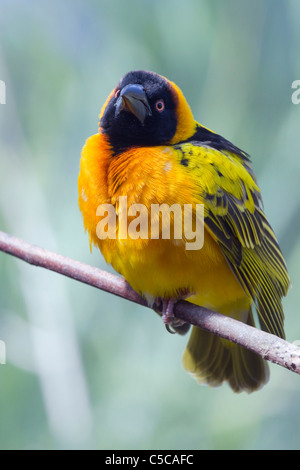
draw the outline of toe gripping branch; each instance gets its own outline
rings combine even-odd
[[[166,328],[169,333],[173,334],[177,333],[183,335],[187,333],[190,327],[190,324],[183,321],[177,318],[174,313],[174,307],[177,301],[176,299],[157,299],[155,303],[156,308],[154,308],[157,313],[161,316]]]

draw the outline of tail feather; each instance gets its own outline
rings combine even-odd
[[[236,392],[245,391],[249,393],[259,389],[269,381],[269,368],[266,361],[264,360],[258,355],[238,345],[234,345],[231,350],[232,362],[232,367],[229,376],[228,381],[232,389]]]
[[[183,362],[185,369],[191,373],[199,383],[205,383],[211,386],[220,386],[226,380],[235,392],[245,391],[250,393],[262,387],[269,380],[269,371],[267,363],[258,355],[240,346],[218,337],[197,327],[193,327],[189,341],[183,357]],[[249,319],[248,323],[253,323],[252,315],[249,315]]]

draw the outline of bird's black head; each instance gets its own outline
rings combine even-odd
[[[171,82],[159,75],[152,72],[142,71],[133,71],[125,75],[112,93],[100,116],[100,131],[108,136],[109,141],[116,153],[132,147],[160,145],[169,142],[175,134],[177,125],[177,113],[176,113],[178,98],[172,86]]]

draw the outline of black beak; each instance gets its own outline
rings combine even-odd
[[[115,118],[119,115],[122,110],[130,112],[143,124],[147,116],[151,116],[152,114],[146,94],[144,89],[141,85],[135,84],[129,84],[123,88],[118,99],[116,103]]]

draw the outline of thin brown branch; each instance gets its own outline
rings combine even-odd
[[[300,348],[274,335],[265,332],[228,317],[209,310],[205,308],[196,306],[186,301],[179,301],[175,306],[174,312],[177,318],[206,330],[240,345],[258,354],[267,360],[300,374]],[[0,250],[21,259],[30,264],[48,269],[136,303],[146,306],[145,300],[135,292],[123,278],[63,256],[33,245],[0,231]]]

